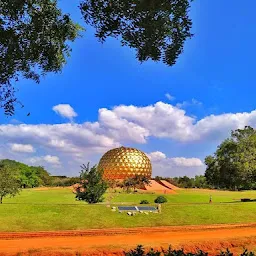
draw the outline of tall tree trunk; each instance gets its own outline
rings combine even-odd
[[[2,204],[3,195],[2,197],[1,195],[0,200],[0,204]]]

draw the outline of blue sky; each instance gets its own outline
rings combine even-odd
[[[73,50],[66,66],[61,74],[48,74],[38,85],[31,81],[23,80],[16,85],[19,89],[18,96],[25,106],[25,109],[18,109],[14,117],[8,118],[1,114],[1,130],[0,157],[7,157],[29,163],[45,165],[52,173],[74,175],[78,173],[80,163],[89,161],[96,163],[101,155],[108,149],[114,146],[124,145],[137,147],[150,155],[154,168],[154,173],[167,176],[186,175],[192,176],[204,172],[203,160],[206,155],[213,153],[220,141],[229,135],[231,130],[248,124],[254,127],[256,123],[255,104],[255,82],[256,36],[254,13],[256,2],[252,0],[242,4],[237,0],[220,1],[207,1],[199,0],[193,2],[190,14],[193,21],[193,38],[186,42],[185,48],[176,65],[172,67],[168,67],[161,63],[148,62],[141,64],[136,60],[134,50],[120,46],[119,40],[109,39],[103,46],[95,39],[93,28],[87,27],[82,37],[71,45]],[[67,1],[61,0],[60,5],[64,12],[69,12],[74,20],[85,27],[78,7],[79,1]],[[76,118],[63,118],[63,108],[62,104],[68,104],[77,114]],[[137,116],[149,115],[152,114],[151,118],[143,121]],[[131,127],[133,134],[127,135],[126,127]],[[176,99],[171,100],[166,97],[167,92]],[[53,111],[53,107],[59,105],[59,112]],[[25,116],[30,111],[31,117]],[[86,135],[79,137],[84,131]],[[128,108],[133,105],[133,109]]]

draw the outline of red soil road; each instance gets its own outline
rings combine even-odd
[[[46,251],[60,251],[65,249],[71,252],[94,252],[113,251],[120,252],[120,248],[124,251],[137,246],[135,245],[142,244],[147,247],[166,247],[170,244],[175,247],[190,244],[202,244],[211,242],[222,243],[229,240],[236,240],[247,239],[247,241],[256,241],[256,223],[245,225],[223,225],[201,226],[171,227],[147,228],[121,229],[96,230],[78,231],[48,232],[18,233],[0,233],[0,255],[17,255],[18,252],[27,252],[30,250],[35,250],[40,249],[41,252]],[[35,254],[38,255],[45,255],[43,254]]]

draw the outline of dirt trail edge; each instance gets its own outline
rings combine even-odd
[[[200,226],[189,226],[169,227],[147,228],[115,229],[99,229],[80,231],[34,232],[25,233],[19,232],[10,233],[2,232],[0,234],[0,253],[12,253],[25,252],[29,250],[34,250],[38,249],[43,250],[63,250],[65,249],[71,251],[84,251],[103,250],[126,249],[134,247],[139,244],[142,244],[147,247],[165,247],[169,245],[177,246],[189,243],[198,243],[218,241],[224,241],[232,239],[238,240],[241,239],[250,239],[255,242],[256,234],[256,223],[251,224],[237,225],[222,225]]]

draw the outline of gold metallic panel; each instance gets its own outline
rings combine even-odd
[[[119,147],[121,148],[116,148],[109,151],[104,154],[99,163],[98,168],[104,171],[103,175],[104,179],[124,179],[129,177],[133,177],[136,175],[142,175],[151,178],[152,172],[152,166],[150,161],[146,154],[139,150],[133,148]]]

